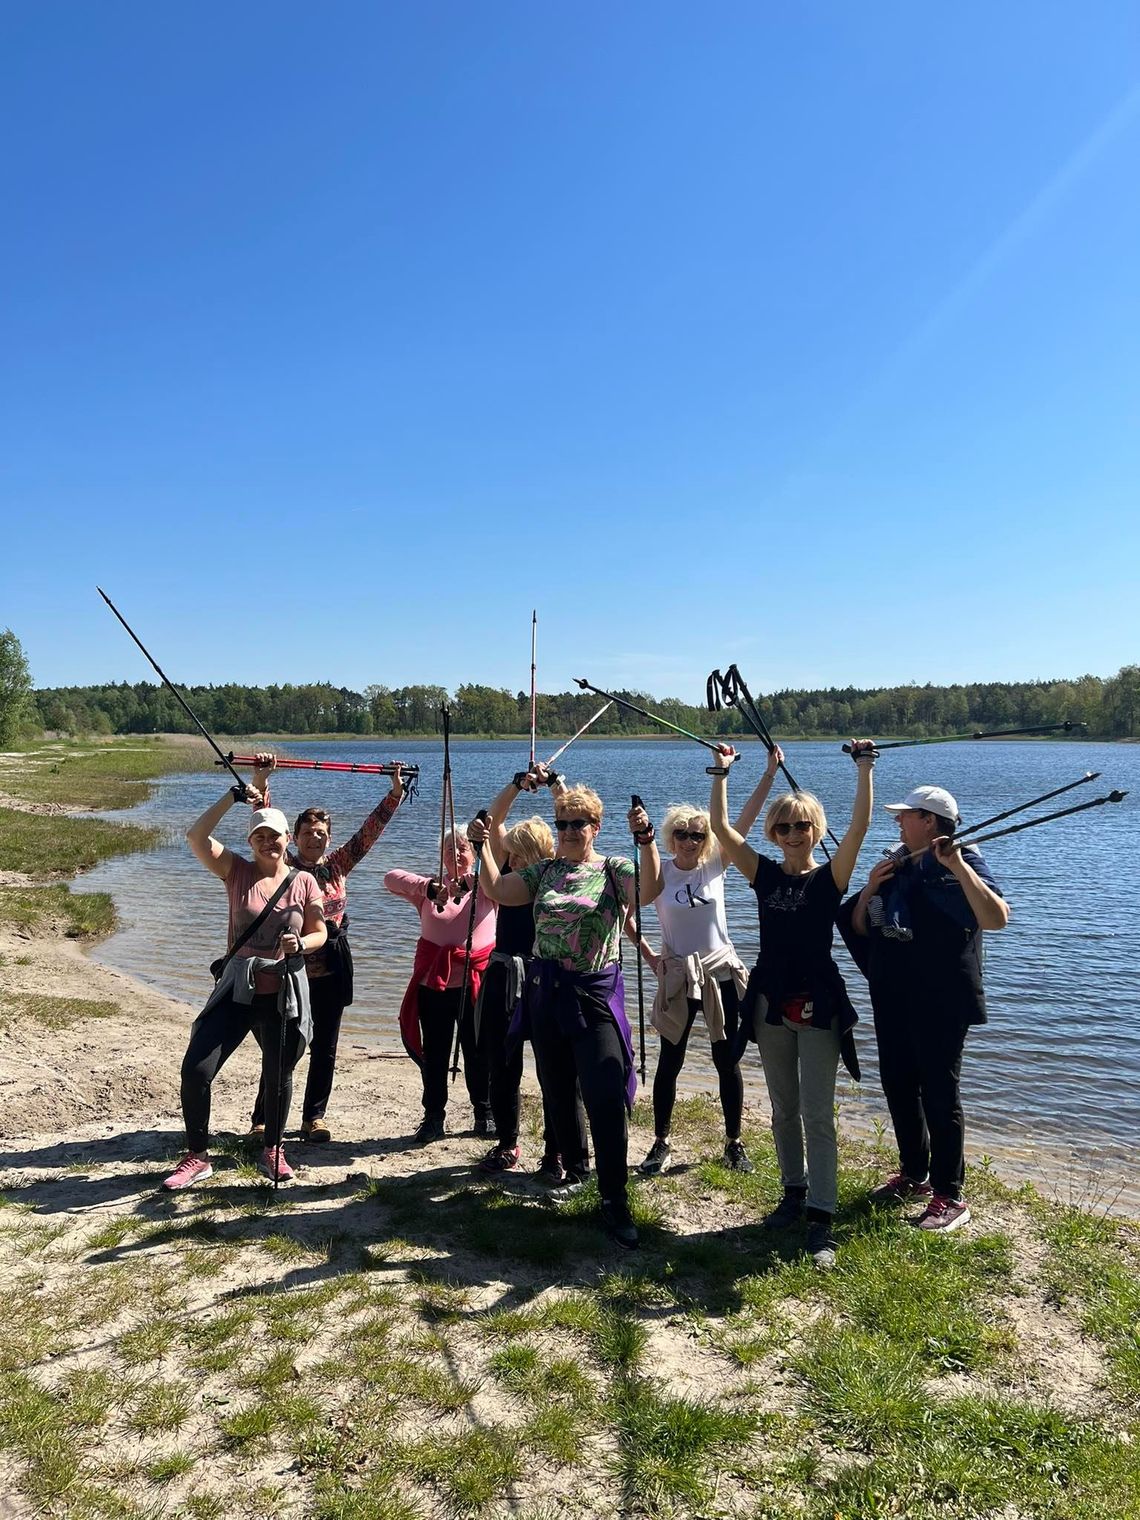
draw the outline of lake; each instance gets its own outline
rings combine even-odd
[[[1140,1210],[1134,1154],[1140,1128],[1140,838],[1140,745],[979,741],[885,751],[875,770],[877,809],[852,886],[857,886],[898,832],[878,803],[900,800],[916,783],[944,784],[957,798],[965,826],[1096,770],[1102,778],[1038,810],[1046,812],[1099,797],[1115,787],[1132,794],[1124,801],[997,841],[983,850],[1014,912],[1007,930],[986,936],[989,1024],[969,1035],[963,1069],[968,1155],[991,1152],[1007,1172],[1029,1177],[1062,1196]],[[220,771],[161,778],[151,800],[121,817],[162,827],[165,841],[151,852],[108,861],[83,878],[82,888],[112,893],[122,928],[96,950],[96,958],[198,1006],[209,992],[208,962],[225,950],[225,889],[193,860],[181,835],[223,788]],[[348,880],[357,999],[346,1014],[344,1038],[359,1043],[396,1044],[396,1014],[410,968],[419,921],[408,905],[383,890],[381,877],[393,865],[430,873],[437,864],[441,744],[409,740],[398,749],[361,743],[289,744],[292,757],[363,762],[399,758],[422,766],[421,797],[403,806],[372,852]],[[707,805],[709,753],[688,741],[581,741],[559,763],[569,779],[595,787],[607,807],[599,851],[630,854],[624,816],[635,791],[658,823],[672,801]],[[334,844],[351,834],[388,786],[384,778],[332,773],[283,772],[273,779],[273,800],[290,817],[316,801],[334,812]],[[519,743],[456,741],[451,748],[457,820],[471,817],[526,760]],[[837,836],[846,828],[856,771],[837,741],[788,743],[787,762],[801,784],[820,796]],[[839,945],[837,954],[863,1022],[856,1031],[865,1080],[857,1087],[840,1074],[842,1124],[863,1130],[887,1119],[877,1076],[866,986]],[[756,901],[742,877],[729,871],[728,918],[740,958],[750,966],[757,951]],[[766,756],[750,742],[729,780],[734,813],[758,779]],[[689,1090],[716,1090],[698,1026],[685,1070]],[[239,850],[245,809],[234,809],[222,827],[224,841]],[[511,821],[551,808],[544,794],[516,802]],[[764,1083],[753,1045],[746,1062],[749,1095]],[[627,953],[628,1008],[636,1031],[636,979]],[[653,908],[644,915],[649,942],[660,942]],[[649,1081],[656,1060],[656,1037],[648,1031]],[[562,741],[539,744],[540,757]],[[751,843],[765,847],[757,826]]]

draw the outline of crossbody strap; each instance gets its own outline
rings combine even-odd
[[[298,873],[297,868],[291,868],[284,879],[265,905],[262,911],[250,925],[239,935],[218,966],[215,979],[219,980],[229,962],[257,931],[261,927],[288,887],[295,879]]]

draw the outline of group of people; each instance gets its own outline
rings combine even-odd
[[[859,1078],[853,1030],[858,1017],[832,950],[837,925],[870,989],[880,1074],[898,1145],[899,1169],[871,1191],[876,1202],[921,1204],[920,1228],[945,1232],[967,1221],[960,1069],[967,1029],[985,1020],[980,934],[1006,925],[1009,909],[978,850],[955,842],[958,806],[946,789],[922,785],[888,808],[898,819],[900,846],[872,869],[863,888],[845,899],[872,815],[874,744],[854,741],[855,789],[848,830],[828,851],[825,811],[812,793],[793,789],[765,806],[784,759],[778,745],[734,823],[729,821],[727,781],[739,754],[720,745],[708,805],[674,804],[656,828],[639,802],[626,816],[637,859],[598,851],[604,809],[598,795],[537,763],[514,776],[476,819],[445,834],[436,873],[387,872],[383,885],[418,911],[419,938],[398,1021],[405,1048],[421,1069],[423,1116],[413,1142],[426,1145],[444,1135],[453,1043],[460,1049],[475,1133],[494,1142],[478,1165],[492,1175],[520,1168],[519,1115],[524,1042],[532,1043],[543,1103],[544,1143],[538,1175],[563,1198],[596,1173],[603,1225],[620,1244],[633,1248],[638,1238],[629,1203],[628,1120],[636,1090],[634,1048],[626,1011],[620,944],[626,935],[657,977],[650,1019],[661,1041],[652,1092],[655,1138],[638,1170],[656,1176],[673,1164],[670,1130],[679,1077],[698,1015],[707,1031],[725,1125],[724,1166],[753,1171],[741,1135],[744,1089],[740,1060],[749,1040],[758,1043],[783,1191],[764,1223],[774,1229],[806,1224],[806,1250],[821,1268],[834,1264],[837,1193],[836,1075],[840,1061]],[[250,786],[227,791],[187,832],[194,855],[227,885],[231,951],[215,967],[216,987],[192,1031],[181,1074],[188,1151],[163,1186],[175,1191],[209,1175],[210,1083],[251,1030],[262,1048],[262,1075],[251,1124],[265,1173],[278,1183],[292,1177],[282,1143],[292,1096],[292,1072],[307,1043],[312,1046],[301,1133],[308,1142],[325,1142],[341,1014],[353,995],[345,878],[377,840],[402,800],[400,766],[394,765],[390,791],[348,843],[332,850],[329,812],[308,807],[289,830],[285,815],[266,803],[274,756],[262,754]],[[734,950],[725,909],[725,874],[738,870],[756,894],[761,950],[750,971]],[[249,860],[224,847],[211,832],[234,802],[252,802]],[[518,796],[550,790],[554,828],[539,814],[507,826]],[[643,935],[640,910],[654,906],[661,934],[657,949]],[[767,854],[753,848],[747,837],[762,813]]]

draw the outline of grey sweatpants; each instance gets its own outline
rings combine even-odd
[[[757,1014],[756,1033],[772,1109],[772,1130],[784,1187],[807,1186],[807,1207],[834,1214],[837,1203],[837,1141],[834,1109],[839,1039],[837,1030],[795,1025],[784,1019],[778,1026],[764,1021],[763,1004]],[[805,1174],[805,1139],[807,1165]]]

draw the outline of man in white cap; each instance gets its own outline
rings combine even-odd
[[[959,1087],[961,1060],[968,1027],[986,1022],[980,931],[1005,928],[1010,911],[979,851],[952,839],[960,822],[956,800],[943,787],[924,785],[911,790],[901,803],[886,805],[898,822],[901,846],[873,869],[850,914],[850,928],[867,943],[849,942],[868,978],[875,1023],[880,1075],[899,1149],[899,1170],[870,1193],[876,1201],[894,1204],[919,1199],[927,1205],[917,1224],[927,1230],[950,1231],[971,1218],[964,1194],[964,1120]]]

